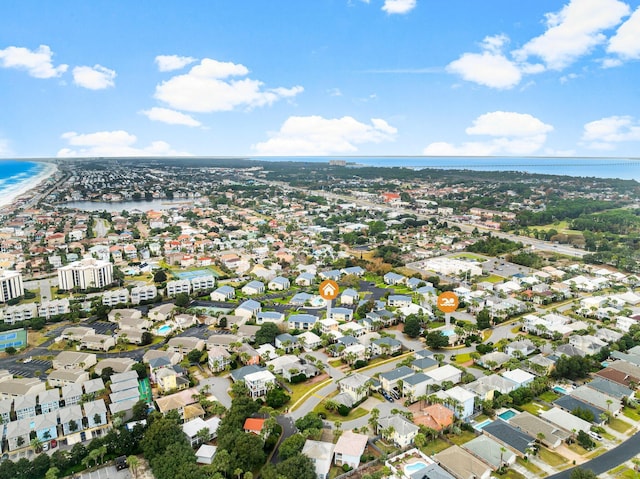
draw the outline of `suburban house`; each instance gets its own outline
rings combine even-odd
[[[414,375],[415,373],[412,369],[406,366],[402,366],[398,368],[387,372],[385,372],[380,374],[379,377],[381,384],[382,389],[386,391],[391,391],[398,386],[398,381],[402,381],[407,378]]]
[[[509,420],[510,424],[523,431],[533,437],[538,439],[547,447],[551,449],[555,449],[571,436],[571,433],[525,411],[516,415]]]
[[[283,291],[289,289],[290,283],[288,279],[282,276],[278,276],[270,281],[268,284],[268,289],[276,291]]]
[[[506,449],[499,443],[487,436],[479,436],[466,443],[462,447],[469,453],[488,464],[494,471],[504,466],[511,466],[516,462],[517,456],[511,451]]]
[[[215,438],[217,434],[217,430],[221,419],[217,417],[213,417],[205,421],[201,418],[198,417],[183,424],[182,427],[183,432],[192,447],[195,447],[203,442],[207,442]],[[208,433],[207,438],[202,438],[198,433],[202,430],[207,430]]]
[[[398,352],[402,350],[402,343],[398,340],[394,338],[388,337],[382,337],[371,342],[371,351],[372,355],[383,355],[381,354],[391,355]]]
[[[306,456],[310,458],[314,464],[317,479],[328,479],[333,458],[335,445],[333,443],[321,441],[316,441],[307,439],[301,452]]]
[[[265,419],[261,418],[250,418],[252,417],[246,419],[243,428],[244,432],[254,434],[260,436],[262,435],[265,422]]]
[[[394,442],[399,447],[405,447],[413,443],[415,437],[419,431],[419,427],[411,422],[403,416],[395,414],[387,417],[380,418],[378,422],[377,432],[386,439]]]
[[[255,295],[264,293],[265,289],[265,286],[263,282],[255,280],[248,282],[245,286],[243,286],[241,290],[243,294],[248,295]]]
[[[522,457],[528,454],[529,450],[535,443],[535,438],[521,430],[500,419],[496,420],[486,425],[482,430],[485,435],[487,435]]]
[[[289,330],[308,330],[312,329],[319,318],[316,316],[309,314],[294,314],[289,317],[287,321]]]
[[[205,346],[204,340],[196,337],[179,336],[172,338],[167,342],[168,346],[167,351],[177,353],[184,357],[186,355],[193,350],[203,351]]]
[[[436,383],[441,384],[446,381],[455,384],[459,383],[461,381],[462,371],[459,369],[449,364],[431,370],[424,373],[425,374],[433,379]]]
[[[408,306],[412,304],[412,299],[410,296],[402,295],[388,295],[387,302],[388,306],[393,307],[400,308]]]
[[[228,285],[224,285],[219,287],[214,291],[210,295],[211,301],[220,301],[224,302],[235,298],[235,289]]]
[[[57,355],[52,362],[52,367],[55,369],[85,369],[87,370],[97,364],[97,358],[95,354],[70,351],[63,351]]]
[[[219,372],[224,370],[231,362],[231,355],[225,348],[214,346],[208,349],[208,364],[210,369],[214,372]]]
[[[372,381],[370,377],[360,373],[355,372],[349,375],[348,375],[337,381],[338,387],[340,391],[348,394],[353,398],[353,402],[356,403],[364,399],[369,395],[370,387]]]
[[[403,275],[392,272],[391,272],[384,274],[383,279],[384,283],[388,285],[397,285],[405,283],[407,278]]]
[[[490,479],[492,471],[490,467],[484,462],[474,456],[457,445],[454,445],[436,454],[433,458],[438,464],[454,476],[461,479]]]
[[[404,379],[403,382],[402,394],[411,401],[415,401],[419,397],[428,394],[431,385],[435,384],[434,380],[423,373],[417,373]]]
[[[518,368],[513,370],[503,372],[502,377],[511,381],[516,385],[516,389],[522,387],[529,385],[535,378],[535,376],[523,370]]]
[[[235,316],[240,316],[247,319],[255,317],[260,312],[262,308],[261,304],[257,301],[253,300],[246,300],[237,307],[234,312]]]
[[[276,384],[276,377],[269,371],[263,370],[248,374],[244,377],[244,381],[253,399],[266,395],[269,388]]]
[[[467,419],[473,415],[476,395],[473,393],[459,386],[456,386],[450,389],[438,391],[438,394],[450,399],[452,401],[444,404],[453,410],[455,415],[463,420]]]
[[[453,424],[455,417],[453,411],[438,403],[434,403],[422,409],[421,414],[414,415],[414,422],[419,425],[423,425],[437,431],[441,431],[449,427]]]
[[[361,456],[362,456],[366,448],[368,440],[368,436],[367,435],[355,433],[350,430],[346,430],[340,437],[335,445],[334,452],[334,464],[340,466],[347,464],[355,469],[359,466]]]
[[[266,322],[279,323],[283,322],[285,317],[284,313],[279,312],[275,311],[260,311],[256,317],[256,324],[261,325]]]
[[[340,303],[344,305],[351,305],[356,304],[359,298],[359,295],[357,291],[353,289],[345,289],[340,296]]]

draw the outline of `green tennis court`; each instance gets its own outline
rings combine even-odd
[[[139,380],[139,387],[140,399],[144,401],[148,404],[151,404],[153,400],[152,397],[152,393],[150,383],[148,378],[144,378],[146,379]]]

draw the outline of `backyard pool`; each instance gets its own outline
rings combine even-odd
[[[406,475],[410,475],[422,469],[427,467],[427,463],[420,461],[409,464],[404,467],[405,476]]]
[[[455,334],[454,330],[449,329],[447,330],[443,330],[441,331],[443,335],[449,337]]]
[[[475,425],[474,428],[477,430],[482,430],[484,427],[493,422],[492,420],[488,419],[484,421]]]
[[[567,390],[559,386],[554,386],[552,389],[557,392],[561,394],[565,395],[567,394]]]
[[[168,334],[172,331],[172,327],[168,325],[164,325],[156,329],[158,335],[163,335],[163,336]]]
[[[497,416],[504,420],[507,421],[513,417],[517,414],[516,412],[510,409],[506,411],[505,411]]]

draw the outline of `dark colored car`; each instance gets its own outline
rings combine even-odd
[[[117,470],[120,470],[125,469],[129,467],[126,460],[126,456],[120,456],[115,459],[115,465]]]

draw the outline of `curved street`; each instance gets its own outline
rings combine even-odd
[[[622,464],[637,455],[640,451],[640,432],[638,432],[615,448],[591,460],[576,467],[583,469],[591,470],[596,474],[601,474]],[[572,468],[550,476],[546,479],[570,479],[571,471],[576,468]]]

